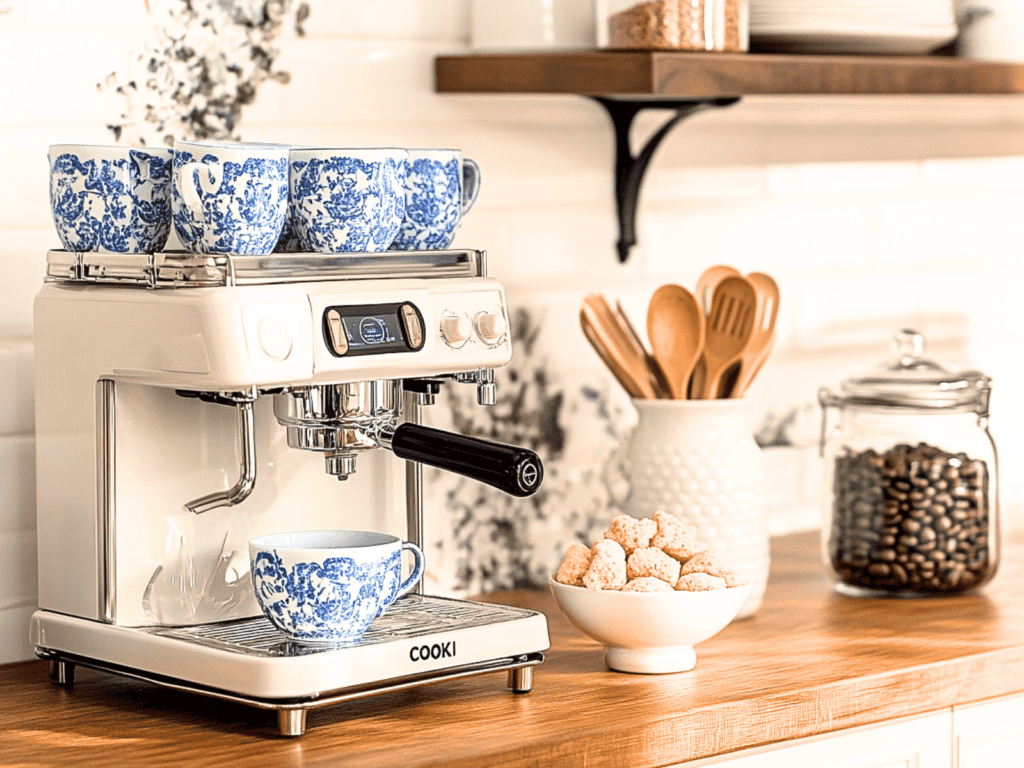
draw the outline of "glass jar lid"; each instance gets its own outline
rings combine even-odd
[[[894,334],[890,348],[893,355],[881,364],[865,372],[841,379],[838,395],[824,391],[818,396],[823,405],[852,405],[937,410],[945,409],[974,410],[981,414],[987,414],[991,379],[982,372],[974,370],[952,371],[933,361],[923,358],[924,340],[920,333],[912,329],[899,329]]]

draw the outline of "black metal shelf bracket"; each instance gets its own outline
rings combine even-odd
[[[698,100],[666,99],[633,100],[594,96],[593,98],[607,110],[612,121],[615,133],[615,193],[619,230],[617,249],[620,263],[626,262],[632,248],[636,243],[636,216],[641,182],[657,147],[674,126],[683,119],[706,110],[731,106],[738,102],[740,98],[725,98]],[[634,155],[630,145],[630,131],[633,120],[639,112],[646,109],[672,110],[675,114],[650,137],[638,154]]]

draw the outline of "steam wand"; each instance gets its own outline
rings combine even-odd
[[[253,405],[258,395],[257,389],[253,387],[246,391],[234,393],[223,393],[214,398],[216,402],[232,404],[237,408],[238,433],[240,452],[240,477],[234,486],[228,490],[213,493],[188,502],[183,506],[186,510],[196,514],[201,514],[220,507],[237,505],[248,498],[255,486],[256,471],[255,432]],[[202,399],[209,399],[200,394],[196,394]]]

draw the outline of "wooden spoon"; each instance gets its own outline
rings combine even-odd
[[[752,272],[747,275],[747,279],[753,286],[757,294],[757,309],[753,331],[744,352],[738,377],[729,395],[732,399],[742,397],[768,357],[774,341],[774,332],[779,306],[779,290],[776,281],[766,273]]]
[[[702,399],[718,397],[720,381],[724,372],[738,361],[752,333],[757,301],[755,289],[747,279],[740,275],[730,275],[719,281],[713,295],[711,309],[708,315],[703,359],[705,374],[701,389],[695,397]]]
[[[660,286],[653,294],[648,308],[647,321],[648,335],[655,359],[663,371],[673,399],[686,399],[690,377],[705,345],[705,316],[694,295],[684,287],[672,284]]]

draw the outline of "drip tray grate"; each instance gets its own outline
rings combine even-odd
[[[374,621],[359,640],[343,643],[300,643],[287,639],[265,616],[216,624],[174,628],[156,628],[145,630],[152,634],[182,640],[237,653],[270,657],[299,656],[331,651],[346,647],[368,646],[451,631],[511,622],[534,616],[533,612],[518,608],[422,595],[409,595],[398,600]]]

